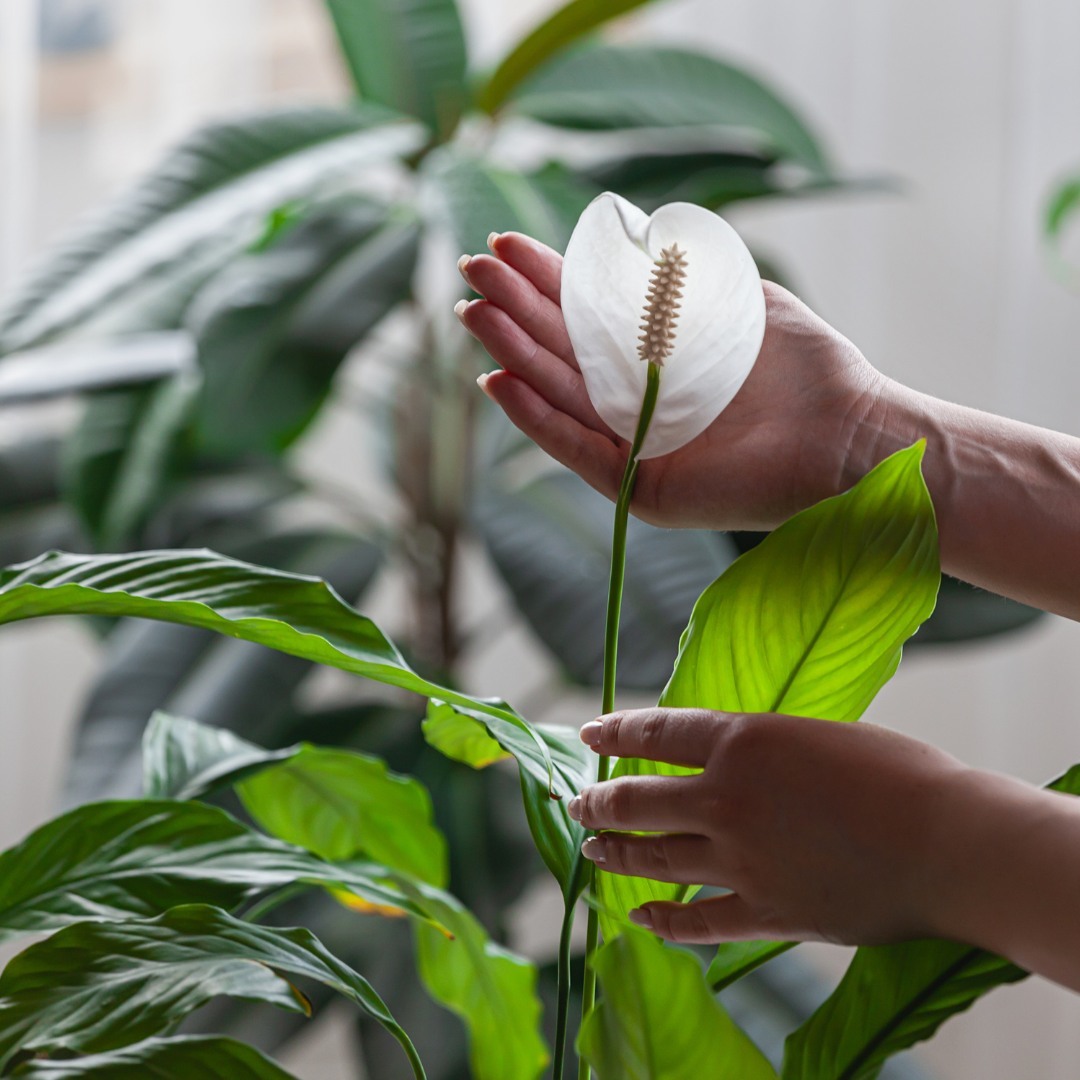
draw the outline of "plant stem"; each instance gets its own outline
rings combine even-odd
[[[553,1076],[554,1080],[563,1080],[571,984],[571,939],[576,903],[568,903],[565,908],[560,937],[558,959],[557,984],[557,1008]]]
[[[606,715],[614,710],[615,700],[618,640],[626,560],[626,537],[629,513],[638,467],[638,457],[656,405],[660,378],[660,365],[649,362],[646,387],[635,436],[629,452],[615,507],[605,638],[603,681],[602,714]],[[599,921],[596,906],[589,906],[586,941],[586,963],[583,984],[582,1021],[595,1004],[596,978],[592,963],[599,939]],[[610,762],[607,756],[599,756],[597,782],[603,782],[610,777]],[[589,1080],[591,1073],[590,1065],[581,1058],[578,1073],[579,1080]],[[590,888],[595,887],[595,867],[591,876]]]

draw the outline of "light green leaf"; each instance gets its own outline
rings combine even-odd
[[[346,892],[368,905],[405,911],[421,919],[430,917],[389,881],[387,868],[358,860],[332,865],[303,850],[251,830],[220,809],[196,803],[144,800],[95,803],[77,808],[40,827],[18,845],[0,854],[0,942],[31,932],[55,930],[85,919],[122,920],[130,916],[151,917],[179,904],[204,903],[231,910],[260,895],[299,882]]]
[[[549,62],[516,88],[506,104],[507,110],[558,126],[589,130],[632,128],[719,128],[745,139],[744,149],[769,151],[818,173],[830,172],[818,141],[795,110],[754,76],[737,67],[701,53],[668,47],[603,45],[576,49]]]
[[[210,1036],[176,1036],[171,1038],[149,1039],[123,1049],[71,1059],[33,1061],[17,1068],[12,1075],[29,1080],[191,1080],[196,1076],[201,1080],[297,1080],[254,1048],[224,1037]]]
[[[428,713],[422,724],[423,735],[428,744],[450,759],[477,769],[483,769],[499,761],[511,758],[512,754],[501,746],[488,732],[481,722],[444,704],[429,702]]]
[[[280,452],[299,436],[317,413],[345,356],[397,303],[408,296],[418,248],[418,227],[413,219],[372,202],[353,198],[315,209],[266,248],[236,259],[201,291],[188,314],[187,325],[196,336],[204,385],[196,416],[196,445],[211,455],[231,456],[244,452]]]
[[[354,82],[362,100],[387,106],[423,121],[441,140],[452,134],[466,102],[466,42],[456,0],[327,0],[327,5]]]
[[[785,1041],[783,1080],[872,1080],[889,1057],[933,1036],[943,1022],[973,1005],[982,996],[999,986],[1022,980],[1028,973],[1005,959],[971,946],[942,940],[925,940],[859,949],[836,990],[806,1022]],[[1048,785],[1049,789],[1080,796],[1080,764]]]
[[[123,333],[177,328],[192,297],[208,278],[258,240],[268,213],[297,196],[309,196],[330,181],[354,175],[365,167],[415,151],[424,139],[420,128],[374,106],[360,110],[296,108],[215,124],[193,134],[169,154],[155,170],[79,229],[27,278],[0,314],[0,354],[33,347],[78,330],[82,337],[108,337]]]
[[[200,627],[252,642],[423,695],[437,697],[506,730],[515,730],[522,745],[531,744],[526,766],[558,794],[574,794],[552,762],[547,742],[508,706],[458,693],[423,679],[408,666],[396,648],[371,620],[354,611],[322,580],[262,568],[204,551],[164,551],[125,556],[84,556],[53,552],[28,563],[0,571],[0,624],[49,615],[84,614],[142,617]]]
[[[1080,177],[1063,182],[1054,192],[1047,206],[1045,216],[1045,231],[1048,238],[1057,241],[1066,223],[1080,207]]]
[[[0,1066],[9,1063],[16,1052],[40,1054],[108,1051],[159,1034],[217,996],[231,996],[310,1013],[308,1002],[287,976],[303,976],[327,985],[381,1023],[406,1050],[418,1078],[424,1076],[413,1045],[368,981],[332,956],[308,930],[265,927],[243,922],[212,906],[189,905],[175,908],[152,920],[114,923],[86,922],[68,927],[13,958],[0,977]]]
[[[598,27],[649,2],[649,0],[571,0],[525,36],[502,61],[477,94],[477,105],[484,112],[493,113],[501,106],[509,94],[535,69],[553,55]]]
[[[923,442],[888,457],[847,493],[825,500],[793,517],[734,563],[699,599],[681,643],[678,662],[659,704],[670,707],[695,707],[746,713],[779,713],[841,721],[856,721],[899,665],[903,644],[932,612],[940,579],[936,524],[932,504],[921,473]],[[602,911],[621,914],[652,899],[684,899],[693,889],[600,872],[597,876]],[[686,770],[636,759],[622,759],[613,775],[675,773]],[[603,924],[606,935],[619,932],[610,915]]]
[[[578,1051],[595,1071],[599,1080],[700,1080],[705,1077],[728,1077],[740,1080],[775,1080],[775,1071],[750,1039],[737,1027],[710,992],[695,956],[633,929],[602,946],[592,962],[603,987],[603,998],[585,1019],[578,1040]]]

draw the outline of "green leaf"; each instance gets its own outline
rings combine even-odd
[[[484,112],[493,113],[502,105],[510,93],[530,74],[550,57],[598,27],[620,16],[643,6],[651,0],[571,0],[525,36],[502,61],[477,94],[477,105]]]
[[[218,808],[196,803],[145,800],[95,803],[75,809],[40,827],[21,843],[0,855],[0,942],[28,932],[55,930],[84,919],[121,920],[131,916],[154,916],[181,903],[205,903],[231,910],[261,894],[300,882],[349,892],[370,905],[403,910],[423,919],[429,915],[387,880],[387,868],[358,861],[333,866],[303,850],[251,830]]]
[[[429,703],[428,714],[422,722],[423,735],[428,744],[450,759],[477,769],[482,769],[513,756],[510,751],[504,749],[488,732],[481,722],[444,704]]]
[[[452,936],[443,933],[432,924],[414,924],[418,970],[428,991],[436,1000],[462,1017],[469,1031],[471,1076],[476,1080],[532,1080],[540,1075],[549,1057],[540,1032],[541,1005],[536,993],[537,973],[535,966],[491,941],[477,920],[458,902],[444,894],[439,898],[426,886],[411,893]]]
[[[128,548],[145,522],[164,501],[186,449],[184,438],[200,387],[200,380],[195,372],[187,372],[150,387],[97,394],[87,404],[86,411],[64,448],[63,477],[66,499],[76,510],[98,549],[113,550]]]
[[[719,992],[777,956],[793,948],[793,943],[769,941],[734,941],[722,943],[710,964],[706,977],[708,983],[714,993]]]
[[[937,534],[932,503],[921,473],[923,442],[888,457],[847,493],[821,502],[790,519],[735,562],[699,599],[682,639],[675,670],[659,702],[666,707],[695,707],[745,713],[778,713],[842,721],[856,721],[899,665],[903,644],[932,612],[940,579]],[[600,872],[597,879],[606,935],[619,931],[612,919],[649,900],[686,898],[688,888]],[[686,772],[680,768],[634,759],[621,759],[614,776]]]
[[[1067,223],[1080,207],[1080,176],[1062,183],[1054,192],[1046,208],[1044,226],[1047,239],[1057,242]]]
[[[452,134],[466,102],[466,42],[456,0],[327,0],[327,5],[354,82],[362,100],[387,106],[423,121],[442,140]]]
[[[214,907],[191,905],[174,908],[154,920],[113,923],[88,922],[70,926],[13,958],[0,977],[0,1066],[9,1063],[15,1053],[104,1052],[159,1034],[221,994],[268,1003],[287,1010],[310,1012],[307,1000],[286,976],[303,976],[329,986],[381,1023],[407,1051],[417,1077],[424,1076],[411,1042],[368,981],[332,956],[308,930],[265,927],[243,922]]]
[[[28,1080],[191,1080],[195,1075],[201,1080],[297,1080],[254,1048],[224,1037],[175,1036],[171,1038],[149,1039],[124,1049],[72,1059],[32,1061],[17,1068],[13,1075]]]
[[[711,995],[696,957],[633,929],[602,946],[592,963],[603,986],[603,998],[585,1019],[578,1040],[578,1051],[595,1071],[599,1080],[699,1080],[703,1077],[736,1077],[740,1080],[768,1080],[777,1076],[766,1059]]]
[[[318,411],[345,356],[409,291],[418,248],[417,222],[371,202],[354,199],[317,208],[266,249],[236,259],[201,292],[189,312],[187,324],[198,339],[199,361],[205,379],[196,419],[196,445],[211,455],[233,456],[245,452],[280,452],[300,435]]]
[[[453,232],[459,248],[466,253],[484,251],[490,232],[523,231],[559,250],[563,250],[581,212],[598,191],[560,165],[551,164],[536,172],[528,173],[495,166],[486,161],[445,153],[433,156],[425,174],[437,197],[433,202],[445,227]]]
[[[530,626],[573,681],[595,687],[602,683],[608,571],[611,557],[611,503],[574,476],[556,472],[511,492],[491,483],[477,499],[473,513],[490,556]],[[690,530],[660,530],[632,518],[627,534],[627,570],[620,635],[621,686],[625,689],[661,689],[670,675],[682,630],[698,596],[733,560],[732,546],[721,536]]]
[[[560,794],[573,794],[558,770],[553,767],[547,742],[503,703],[490,702],[441,687],[417,675],[375,623],[353,610],[322,580],[265,569],[204,551],[164,551],[125,556],[82,556],[53,552],[25,564],[0,571],[0,624],[49,615],[82,614],[141,617],[205,628],[430,697],[437,697],[488,721],[499,721],[501,730],[514,729],[532,749],[528,767],[542,774],[537,777]]]
[[[666,47],[600,45],[576,49],[549,62],[514,90],[506,106],[509,111],[554,125],[585,130],[649,128],[720,128],[743,137],[745,149],[764,150],[802,165],[817,174],[830,172],[819,142],[793,108],[749,72],[701,53]]]
[[[193,134],[168,155],[156,169],[81,228],[28,277],[0,314],[0,354],[31,348],[78,330],[83,337],[107,337],[122,333],[178,328],[188,303],[205,281],[259,239],[268,212],[300,195],[308,196],[330,181],[351,176],[364,167],[415,151],[423,137],[416,125],[397,121],[383,110],[373,107],[360,110],[305,108],[283,110],[212,125]]]
[[[859,949],[836,990],[806,1022],[786,1040],[783,1073],[784,1080],[872,1080],[889,1057],[933,1036],[943,1022],[973,1005],[981,997],[998,986],[1022,980],[1028,973],[1005,959],[971,946],[942,940],[925,940]],[[1075,796],[1080,795],[1080,764],[1048,785],[1050,789]]]

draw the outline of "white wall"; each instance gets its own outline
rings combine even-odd
[[[636,18],[640,36],[702,42],[757,69],[802,105],[847,173],[898,177],[901,192],[756,206],[732,215],[753,244],[780,256],[806,300],[850,336],[882,370],[923,390],[1062,430],[1080,432],[1080,300],[1049,278],[1039,246],[1039,215],[1051,181],[1080,158],[1079,6],[1060,0],[962,0],[920,7],[888,0],[674,0]],[[204,116],[290,93],[329,98],[336,87],[334,70],[294,76],[271,14],[288,21],[288,35],[316,49],[321,33],[315,0],[130,0],[118,6],[134,20],[130,38],[102,72],[94,102],[74,116],[63,100],[32,136],[34,153],[13,160],[14,138],[27,139],[27,98],[16,113],[11,64],[0,71],[0,178],[3,207],[21,199],[19,215],[0,218],[0,288],[33,248],[152,159],[162,145]],[[872,718],[939,743],[970,762],[1040,781],[1080,756],[1080,626],[1052,620],[1018,639],[913,657],[875,705]],[[74,706],[92,673],[93,652],[73,627],[46,626],[0,633],[4,712],[0,719],[0,843],[7,843],[48,815]],[[1036,981],[997,993],[948,1027],[925,1054],[947,1078],[1064,1080],[1074,1075],[1080,1043],[1080,999]],[[494,59],[510,34],[553,5],[548,1],[469,0],[466,13],[481,55]],[[527,635],[520,632],[490,668],[536,683],[546,668],[526,655]],[[0,0],[0,54],[16,8],[29,0]],[[0,412],[0,439],[14,435],[12,418]],[[477,610],[487,610],[494,596],[472,598]]]

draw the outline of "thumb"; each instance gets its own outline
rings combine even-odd
[[[770,936],[760,917],[756,916],[748,904],[735,893],[690,903],[656,902],[647,904],[631,913],[632,922],[652,930],[658,936],[670,941],[689,944],[707,944],[725,941],[751,940]]]

